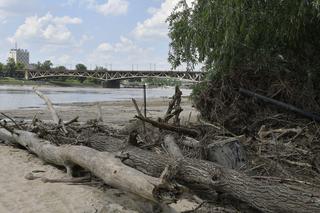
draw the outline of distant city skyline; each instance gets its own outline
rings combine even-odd
[[[20,49],[28,49],[30,53],[30,63],[42,62],[46,60],[51,60],[55,66],[62,65],[68,68],[72,67],[79,63],[83,63],[88,67],[102,66],[120,69],[124,68],[131,69],[137,66],[141,68],[167,69],[171,67],[167,61],[169,44],[167,24],[165,20],[179,0],[141,0],[137,1],[129,0],[59,0],[55,1],[43,0],[30,0],[26,1],[12,0],[0,0],[0,61],[5,64],[10,49],[14,48],[16,41]]]

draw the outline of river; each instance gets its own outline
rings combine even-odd
[[[56,105],[62,104],[75,103],[91,102],[104,101],[113,101],[128,100],[132,98],[140,99],[143,98],[143,90],[138,88],[122,88],[118,89],[98,88],[90,88],[68,87],[48,87],[42,86],[38,88],[38,89],[48,96],[52,101]],[[44,107],[44,103],[33,91],[32,86],[24,86],[4,85],[0,85],[0,110],[11,110],[27,108],[35,108]],[[175,90],[174,87],[168,87],[164,88],[147,88],[147,98],[154,98],[169,97],[173,95]],[[184,96],[190,95],[191,91],[190,89],[181,89]]]

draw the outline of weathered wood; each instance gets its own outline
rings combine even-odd
[[[308,213],[315,212],[320,212],[320,195],[316,193],[299,188],[284,184],[273,183],[273,184],[257,180],[234,170],[225,168],[215,163],[207,161],[188,158],[179,159],[179,167],[176,168],[176,174],[175,178],[179,183],[188,187],[199,196],[208,198],[217,192],[226,194],[236,199],[246,203],[252,207],[263,212],[304,212]],[[155,177],[159,177],[167,166],[171,164],[177,160],[168,155],[152,153],[152,152],[140,149],[136,147],[128,146],[125,148],[118,142],[114,145],[111,139],[105,146],[106,150],[110,146],[114,152],[117,145],[119,152],[118,156],[122,159],[123,163],[148,175]]]
[[[99,122],[103,122],[103,117],[101,104],[99,101],[97,104],[97,121]]]
[[[270,103],[280,107],[287,110],[294,112],[312,120],[319,122],[320,122],[320,116],[317,115],[310,112],[307,112],[294,106],[277,100],[261,95],[245,89],[241,88],[240,87],[239,92],[245,95],[254,97],[259,99],[267,103]]]
[[[47,141],[38,138],[34,133],[18,130],[17,131],[19,135],[12,134],[4,129],[0,129],[0,138],[4,140],[8,140],[14,143],[17,143],[25,147],[31,152],[35,154],[40,158],[45,161],[52,164],[66,167],[68,171],[72,170],[73,166],[77,165],[91,172],[96,176],[100,178],[107,184],[120,189],[133,193],[151,201],[161,203],[163,199],[167,202],[174,202],[177,198],[179,190],[177,186],[177,191],[168,193],[161,185],[161,180],[157,178],[149,176],[130,167],[123,164],[120,159],[110,152],[100,152],[91,148],[82,146],[56,146]]]
[[[200,196],[207,195],[216,191],[220,193],[225,193],[234,198],[250,205],[250,206],[263,212],[294,212],[298,213],[303,212],[309,213],[320,212],[320,195],[300,188],[284,184],[271,184],[256,180],[246,175],[231,169],[224,168],[214,163],[206,161],[186,158],[180,160],[177,170],[176,180],[180,183],[190,188]],[[158,177],[166,166],[173,160],[169,156],[163,155],[159,155],[143,150],[136,148],[129,148],[120,155],[124,157],[123,162],[132,167],[149,175]]]
[[[62,130],[66,133],[68,132],[65,127],[64,123],[57,113],[50,99],[45,95],[41,92],[34,88],[33,88],[35,93],[42,99],[44,100],[48,108],[48,109],[51,113],[53,120],[57,125],[61,125]]]
[[[136,115],[135,117],[139,119],[148,123],[149,123],[155,127],[162,129],[176,132],[181,134],[185,134],[190,136],[195,137],[199,136],[200,134],[197,130],[185,127],[180,126],[176,126],[160,122],[155,121],[151,119],[143,117],[143,116]]]
[[[13,135],[4,129],[0,129],[0,138],[4,140],[12,140],[29,149],[29,150],[48,162],[64,166],[70,169],[75,164],[87,169],[97,176],[101,178],[108,184],[121,189],[132,192],[153,201],[159,201],[154,196],[153,190],[159,181],[159,177],[167,166],[171,164],[174,159],[167,155],[161,155],[147,151],[134,147],[127,147],[123,151],[123,143],[116,142],[112,147],[117,146],[121,152],[115,156],[114,154],[107,152],[99,152],[86,147],[72,146],[67,146],[57,147],[46,141],[40,140],[32,133],[21,131],[17,131],[18,135]],[[176,174],[175,178],[178,182],[190,188],[199,195],[209,195],[216,191],[230,196],[248,204],[254,208],[264,212],[320,212],[320,194],[285,184],[280,184],[276,183],[272,184],[256,180],[246,175],[231,169],[224,168],[214,163],[206,161],[187,158],[179,159],[179,167],[176,168]],[[110,137],[106,144],[110,144],[114,143]],[[131,167],[124,167],[122,163],[123,163]],[[146,174],[138,173],[136,169]],[[107,150],[108,145],[104,146]]]
[[[229,138],[218,141],[215,141],[208,145],[206,148],[208,155],[207,159],[210,161],[215,162],[223,166],[224,167],[237,170],[246,164],[246,154],[244,149],[242,145],[237,137],[233,137],[235,138]]]
[[[163,142],[167,152],[168,152],[171,157],[178,159],[183,158],[183,155],[178,145],[176,144],[174,136],[170,134],[168,134],[164,136],[164,140]]]
[[[176,125],[180,125],[180,121],[179,117],[180,113],[184,110],[180,107],[182,93],[178,86],[176,86],[175,89],[175,93],[172,98],[172,99],[169,103],[169,105],[166,113],[163,120],[166,124],[172,117],[175,117],[174,124]]]
[[[21,130],[22,128],[14,119],[4,113],[1,112],[1,114],[7,118],[11,121],[13,122],[16,127],[17,128]]]
[[[67,126],[73,123],[78,122],[79,116],[76,116],[76,117],[64,123],[65,126]]]
[[[184,145],[191,148],[198,148],[202,147],[201,143],[199,143],[201,142],[193,138],[185,136],[180,142]]]

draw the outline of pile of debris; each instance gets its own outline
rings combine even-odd
[[[133,104],[137,111],[136,120],[120,130],[116,130],[104,125],[100,116],[85,123],[79,123],[77,118],[64,122],[56,112],[50,100],[40,92],[35,91],[47,104],[53,118],[53,123],[45,123],[35,117],[31,123],[19,123],[4,114],[10,122],[1,121],[0,140],[6,141],[12,144],[18,144],[48,163],[65,167],[71,179],[62,181],[88,181],[88,174],[101,180],[106,184],[134,194],[143,198],[156,205],[164,212],[176,212],[170,205],[181,199],[186,198],[198,203],[198,207],[190,212],[320,212],[320,175],[319,155],[314,154],[316,149],[306,145],[306,138],[315,137],[314,133],[310,136],[311,126],[270,129],[265,125],[261,125],[260,130],[255,136],[241,135],[236,135],[220,125],[214,125],[201,120],[196,124],[189,123],[181,124],[179,116],[182,111],[181,102],[181,92],[177,86],[176,91],[164,116],[156,119],[147,117],[142,114],[135,100]],[[48,182],[57,180],[43,179]],[[282,119],[278,116],[272,119]]]

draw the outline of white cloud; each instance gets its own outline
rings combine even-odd
[[[59,17],[55,17],[50,13],[45,14],[47,15],[40,17],[36,16],[26,17],[24,24],[20,25],[13,36],[9,37],[8,40],[12,43],[16,41],[22,42],[20,41],[28,41],[43,42],[53,44],[64,44],[72,41],[73,37],[71,32],[66,25],[77,24],[82,23],[82,20],[78,18],[74,18],[67,16]]]
[[[166,20],[173,10],[174,8],[180,0],[165,0],[161,5],[160,9],[154,8],[149,8],[147,12],[151,14],[152,16],[142,22],[138,22],[136,27],[134,30],[134,35],[138,38],[167,38],[168,28],[168,24],[167,26]],[[188,5],[192,5],[190,4],[196,0],[187,0]]]
[[[64,54],[63,55],[56,57],[58,56],[53,56],[49,57],[52,62],[56,65],[66,65],[72,61],[72,59],[70,55]]]
[[[120,41],[112,45],[112,44],[106,42],[102,43],[98,46],[96,50],[101,53],[130,53],[137,54],[144,53],[148,50],[138,46],[131,40],[126,37],[122,36],[120,37]]]
[[[96,0],[68,0],[67,2],[62,5],[65,6],[71,6],[77,3],[81,6],[84,6],[101,14],[106,16],[109,15],[122,15],[127,13],[129,5],[129,2],[126,0],[104,0],[104,3],[100,3]]]
[[[97,51],[102,52],[108,52],[113,50],[113,46],[111,44],[104,42],[105,43],[101,43],[97,48]]]
[[[119,15],[126,14],[128,9],[129,4],[128,1],[124,0],[109,0],[102,4],[96,4],[95,7],[96,11],[106,16],[107,15]]]
[[[92,64],[100,64],[102,65],[107,63],[111,63],[115,65],[115,66],[119,68],[122,66],[131,66],[131,64],[148,64],[148,67],[150,62],[154,60],[154,59],[151,53],[151,49],[145,48],[140,47],[131,40],[126,37],[121,36],[119,41],[113,44],[106,42],[99,44],[95,50],[89,55],[87,63]]]

